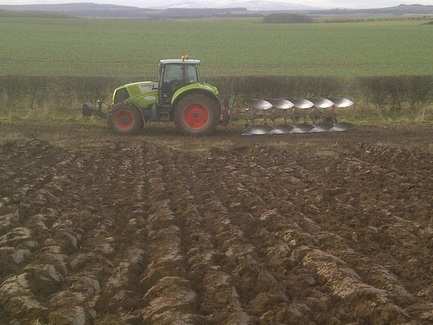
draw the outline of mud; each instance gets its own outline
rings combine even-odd
[[[355,131],[351,134],[326,137],[284,137],[277,140],[267,138],[246,140],[230,134],[202,140],[182,138],[174,134],[117,138],[100,131],[70,130],[70,134],[41,132],[29,135],[27,128],[18,139],[4,141],[0,148],[0,324],[50,324],[63,325],[124,324],[433,324],[433,159],[431,130],[402,130],[392,131],[371,129]]]

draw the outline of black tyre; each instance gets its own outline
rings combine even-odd
[[[142,118],[138,110],[134,108],[122,103],[123,104],[117,104],[113,106],[112,113],[109,119],[109,124],[112,129],[117,133],[122,134],[132,134],[136,133],[143,127],[143,123]]]
[[[195,93],[187,95],[178,102],[175,108],[175,123],[178,129],[182,131],[183,133],[191,135],[207,135],[214,132],[219,122],[219,105],[216,100],[204,94],[193,94]]]

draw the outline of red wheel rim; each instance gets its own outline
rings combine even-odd
[[[133,125],[134,117],[132,113],[128,111],[120,111],[116,112],[113,119],[115,124],[117,128],[121,130],[125,130],[130,129]]]
[[[197,104],[192,104],[185,109],[184,114],[184,120],[185,122],[190,128],[195,129],[199,129],[204,127],[207,123],[209,119],[209,112],[207,108],[201,105]]]

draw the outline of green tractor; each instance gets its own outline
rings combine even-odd
[[[83,116],[96,115],[102,117],[107,117],[110,127],[117,133],[126,135],[136,133],[144,127],[145,123],[155,121],[174,121],[177,128],[186,134],[195,135],[205,135],[213,133],[219,124],[227,124],[229,120],[229,109],[227,101],[221,99],[218,89],[214,86],[200,81],[199,74],[200,61],[182,57],[182,59],[161,60],[159,67],[159,82],[147,81],[127,84],[117,88],[114,92],[108,115],[102,112],[102,102],[98,100],[98,107],[96,108],[89,104],[83,104]]]

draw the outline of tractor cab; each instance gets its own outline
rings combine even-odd
[[[188,84],[199,82],[199,74],[198,67],[201,60],[183,59],[160,60],[160,64],[159,73],[160,77],[159,84],[159,103],[161,106],[170,105],[172,97],[176,90]]]

